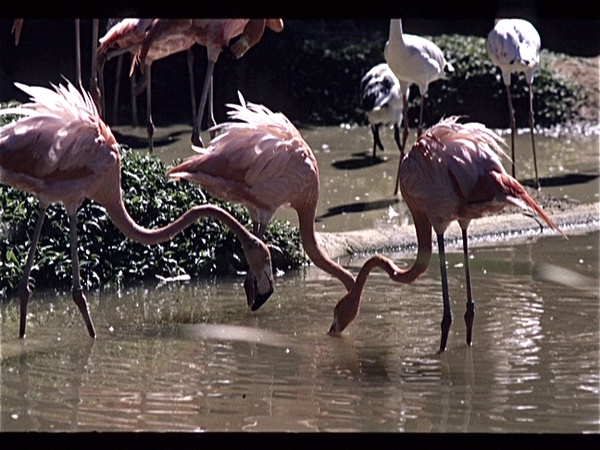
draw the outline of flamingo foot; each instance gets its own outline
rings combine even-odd
[[[81,287],[77,288],[74,287],[72,293],[73,299],[81,313],[85,322],[89,334],[91,338],[96,338],[96,334],[89,312],[88,306],[85,295],[84,295]]]
[[[472,341],[472,327],[473,325],[475,312],[474,311],[474,304],[467,301],[467,309],[464,316],[465,321],[466,325],[467,333],[466,339],[467,345],[471,345]]]

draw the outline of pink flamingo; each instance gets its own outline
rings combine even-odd
[[[89,93],[80,93],[71,83],[51,89],[40,87],[32,87],[16,83],[17,87],[30,95],[32,101],[17,108],[10,108],[0,111],[0,115],[17,114],[26,116],[0,128],[0,179],[3,183],[35,195],[39,198],[40,212],[19,289],[20,305],[20,337],[25,337],[26,311],[30,294],[29,277],[46,211],[50,204],[62,202],[68,213],[70,224],[71,253],[73,269],[73,298],[83,316],[91,338],[96,336],[81,285],[77,249],[77,234],[76,213],[85,198],[91,199],[103,206],[115,224],[128,238],[149,245],[167,241],[202,217],[212,217],[221,221],[231,229],[241,241],[247,260],[258,281],[255,288],[261,296],[269,296],[273,289],[273,280],[269,250],[264,243],[250,233],[227,212],[213,205],[202,205],[190,209],[171,224],[157,229],[146,229],[135,223],[126,210],[122,200],[119,146],[108,126],[102,121]]]
[[[175,179],[184,179],[198,183],[212,195],[225,200],[243,204],[248,208],[253,224],[254,234],[262,239],[267,225],[279,207],[289,206],[297,211],[300,233],[304,249],[315,265],[340,280],[348,290],[354,286],[354,276],[347,270],[327,257],[316,242],[315,219],[320,189],[318,165],[314,154],[299,132],[283,114],[272,112],[264,106],[250,103],[246,104],[240,94],[241,105],[230,104],[228,114],[232,121],[218,125],[217,129],[220,133],[206,150],[199,148],[199,154],[191,157],[179,165],[169,170],[166,174]],[[265,301],[255,300],[248,277],[245,284],[248,303],[253,311],[258,309]]]
[[[193,114],[195,114],[195,97],[192,68],[193,62],[193,55],[190,50],[194,43],[192,37],[182,35],[168,35],[155,40],[148,48],[148,55],[142,71],[144,77],[135,90],[138,93],[146,89],[146,126],[150,151],[153,152],[153,138],[155,127],[152,119],[151,98],[151,66],[154,61],[165,58],[173,54],[188,50],[188,61],[192,107]],[[138,51],[146,35],[156,19],[143,19],[131,18],[122,20],[114,24],[100,40],[100,45],[97,52],[101,74],[105,61],[110,58],[128,52],[134,55],[134,63],[135,65],[135,55]],[[133,76],[133,64],[129,75]]]
[[[339,334],[357,315],[362,291],[370,271],[377,267],[384,269],[394,281],[410,283],[426,270],[430,260],[432,247],[431,228],[435,230],[439,249],[444,311],[441,327],[442,333],[440,352],[445,350],[448,334],[452,320],[449,299],[444,246],[444,232],[452,221],[457,220],[462,230],[464,261],[466,275],[467,309],[465,316],[467,331],[467,344],[471,345],[474,314],[474,303],[472,299],[469,266],[467,229],[471,220],[501,210],[504,206],[512,204],[536,213],[553,229],[566,237],[519,183],[504,170],[499,157],[501,138],[492,131],[477,123],[458,124],[456,116],[443,120],[421,135],[403,161],[401,167],[400,186],[403,197],[413,217],[418,241],[418,253],[414,265],[408,270],[401,269],[386,257],[376,256],[368,260],[361,268],[354,287],[336,306],[330,333]]]
[[[200,102],[192,135],[192,143],[197,146],[204,147],[200,134],[202,120],[207,101],[210,95],[209,106],[209,127],[214,127],[216,124],[213,111],[213,73],[216,62],[223,48],[229,46],[230,40],[240,35],[240,37],[230,48],[236,58],[240,58],[253,46],[260,41],[264,32],[265,26],[276,32],[281,32],[283,28],[283,19],[155,19],[147,33],[136,57],[142,68],[146,67],[146,61],[149,50],[154,46],[156,42],[165,39],[190,39],[202,46],[206,46],[208,62]]]

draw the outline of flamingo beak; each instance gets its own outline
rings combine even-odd
[[[272,294],[274,292],[274,288],[272,280],[269,280],[269,290],[262,294],[258,291],[257,282],[255,278],[254,285],[255,291],[256,293],[253,304],[251,306],[251,310],[254,311],[258,310],[268,299]]]

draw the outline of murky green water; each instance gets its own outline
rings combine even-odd
[[[471,266],[476,307],[473,347],[466,347],[464,320],[465,294],[461,252],[453,251],[448,256],[450,294],[454,318],[446,353],[438,354],[442,308],[438,258],[434,254],[430,269],[412,285],[393,284],[382,271],[374,271],[366,284],[360,315],[338,339],[327,335],[335,305],[345,292],[341,283],[314,267],[276,277],[275,295],[256,313],[248,313],[241,277],[168,284],[150,283],[117,291],[91,291],[88,296],[99,339],[91,340],[68,292],[36,290],[30,302],[27,339],[18,339],[18,300],[15,296],[1,305],[0,431],[60,430],[286,431],[600,432],[600,383],[599,232],[562,238],[549,235],[517,245],[510,244],[473,248]],[[376,165],[351,168],[372,146],[367,129],[328,128],[302,131],[319,159],[322,182],[320,213],[323,230],[333,231],[375,226],[380,222],[407,220],[391,195],[399,155],[388,132],[383,136],[388,160]],[[557,174],[598,175],[598,136],[539,139],[541,177],[560,179]],[[597,177],[584,182],[543,188],[584,201],[598,201]],[[366,210],[334,215],[340,205],[366,203]],[[341,262],[356,274],[366,256]],[[391,255],[399,264],[410,265],[414,254]],[[162,157],[182,157],[185,153],[158,148]],[[180,145],[187,149],[188,134],[182,134]]]

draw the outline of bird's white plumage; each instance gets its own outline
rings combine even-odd
[[[382,63],[375,66],[368,71],[361,80],[360,86],[361,90],[361,98],[362,106],[368,118],[370,124],[375,125],[379,124],[386,125],[396,124],[400,126],[403,111],[402,96],[400,89],[400,84],[397,78],[389,67],[387,63]]]
[[[527,78],[528,83],[531,84],[533,80],[533,72],[539,61],[539,55],[541,44],[540,37],[537,31],[533,25],[527,21],[522,19],[500,19],[495,25],[488,35],[488,50],[491,61],[501,69],[503,78],[504,84],[509,85],[512,72],[524,72]]]

